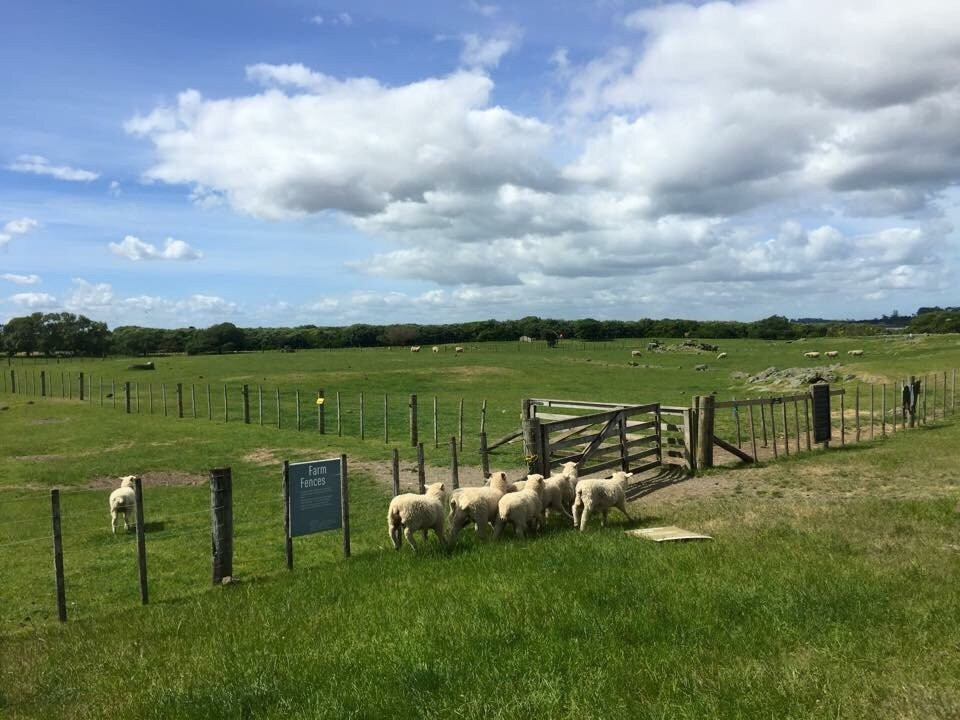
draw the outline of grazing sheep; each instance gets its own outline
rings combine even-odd
[[[823,354],[827,357],[834,358],[838,356],[838,351],[827,351]]]
[[[455,349],[455,353],[459,354],[464,352],[464,348],[461,346],[456,346]]]
[[[424,494],[408,493],[395,496],[390,503],[387,517],[389,534],[396,550],[400,550],[402,543],[401,530],[412,548],[416,551],[417,547],[413,540],[413,532],[422,529],[425,543],[428,529],[433,529],[440,543],[444,545],[444,513],[445,485],[441,481],[427,486]]]
[[[421,346],[412,346],[411,345],[410,350],[412,353],[416,353],[420,352],[421,348]]]
[[[574,489],[578,480],[578,472],[577,463],[572,461],[564,464],[560,473],[552,475],[544,481],[543,504],[545,521],[548,512],[552,510],[565,515],[571,517],[570,509],[574,498]]]
[[[634,357],[638,357],[642,356],[642,355],[641,351],[637,350],[632,350],[630,355]]]
[[[450,548],[455,545],[460,531],[471,522],[475,523],[477,537],[483,537],[486,533],[488,526],[496,517],[500,498],[513,489],[513,485],[508,481],[505,473],[500,470],[491,474],[488,486],[461,488],[452,494],[449,504],[450,509],[449,522],[451,527],[449,541]]]
[[[847,351],[847,354],[851,356],[862,356],[864,351],[862,349],[859,349],[855,350],[851,350]]]
[[[606,526],[608,512],[610,508],[616,507],[631,521],[633,521],[626,508],[625,494],[627,479],[633,474],[617,470],[610,479],[583,479],[576,486],[573,508],[573,523],[575,528],[579,527],[581,532],[585,531],[591,511],[601,511],[601,526]]]
[[[819,358],[820,354],[819,352],[815,351],[808,351],[803,354],[805,358],[816,359],[814,358]]]
[[[517,537],[522,538],[526,528],[535,529],[544,525],[542,497],[543,499],[544,480],[541,474],[528,475],[523,490],[503,495],[499,500],[497,516],[493,532],[493,538],[497,539],[500,535],[505,524],[509,521],[513,526]]]
[[[727,358],[727,356],[728,356],[726,352],[722,352],[717,355],[717,360],[721,360]]]
[[[433,346],[432,348],[432,352],[435,353],[439,353],[440,351],[440,350],[439,346]]]
[[[695,366],[695,370],[703,372],[703,371],[707,371],[708,367],[706,364],[699,364]]]
[[[135,515],[136,507],[136,496],[134,486],[137,475],[129,475],[121,477],[121,486],[110,493],[108,503],[111,516],[112,533],[116,534],[117,523],[121,514],[123,515],[124,529],[128,530],[130,526],[129,518],[131,514]]]

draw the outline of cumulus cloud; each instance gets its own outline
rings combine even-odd
[[[21,235],[26,234],[39,227],[39,222],[32,218],[25,217],[9,221],[4,225],[3,230],[0,234],[0,249],[6,247],[11,240],[13,235]]]
[[[7,273],[0,275],[0,279],[19,285],[29,285],[38,284],[41,282],[41,278],[37,274],[23,275],[10,273]]]
[[[202,253],[195,250],[185,242],[171,238],[166,239],[162,250],[150,243],[145,242],[134,236],[128,234],[121,243],[109,243],[109,250],[116,255],[133,261],[148,260],[161,260],[184,261],[195,260],[202,257]]]
[[[9,297],[10,302],[21,307],[31,310],[39,310],[48,309],[56,306],[57,302],[56,298],[52,295],[47,293],[18,293]]]
[[[45,157],[38,155],[19,155],[15,162],[8,164],[7,169],[17,172],[50,176],[61,180],[87,182],[97,179],[101,174],[89,170],[79,169],[64,165],[54,165]]]
[[[247,70],[256,81],[275,85],[262,94],[226,100],[205,100],[196,90],[183,92],[174,107],[160,107],[148,115],[135,117],[125,125],[131,133],[151,138],[158,150],[158,162],[145,173],[150,180],[206,186],[221,191],[235,209],[264,218],[283,218],[332,209],[359,216],[381,211],[391,202],[421,199],[425,193],[441,186],[471,191],[497,186],[508,179],[539,187],[555,181],[556,174],[546,155],[551,130],[542,122],[487,105],[493,82],[483,74],[464,72],[398,87],[386,87],[371,79],[335,80],[298,66],[259,66]]]

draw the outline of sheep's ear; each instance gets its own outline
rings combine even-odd
[[[445,491],[445,484],[441,482],[439,485],[439,488],[441,492]]]

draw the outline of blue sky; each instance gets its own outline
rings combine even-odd
[[[611,318],[676,316],[749,320],[767,315],[859,317],[958,302],[955,285],[960,164],[960,6],[945,0],[850,2],[759,0],[738,3],[602,2],[562,3],[398,2],[37,2],[0,5],[0,259],[0,321],[37,310],[78,312],[116,325],[202,326],[227,320],[242,325],[344,324],[354,322],[439,322],[528,315]]]

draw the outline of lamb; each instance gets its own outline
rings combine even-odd
[[[140,478],[135,475],[121,476],[121,486],[110,493],[108,502],[111,515],[112,533],[116,534],[117,525],[120,515],[123,514],[124,530],[129,530],[130,524],[129,519],[131,514],[135,515],[136,507],[135,481]]]
[[[640,350],[632,350],[631,352],[631,356],[635,357],[639,357],[643,355],[642,354]]]
[[[862,349],[859,349],[855,350],[851,350],[847,351],[847,354],[851,356],[862,356],[864,351]]]
[[[464,348],[461,346],[456,346],[455,349],[455,353],[459,354],[464,352]]]
[[[413,532],[422,529],[425,543],[428,529],[433,529],[440,543],[444,545],[444,515],[445,485],[441,481],[427,486],[424,494],[408,493],[397,495],[391,500],[388,511],[388,532],[396,550],[400,550],[402,544],[401,531],[415,552],[417,548],[413,540]]]
[[[417,345],[419,346],[411,346],[409,350],[413,353],[417,353],[421,350],[421,346]]]
[[[601,511],[601,526],[606,526],[608,512],[610,508],[616,507],[631,521],[633,521],[626,508],[625,495],[627,480],[632,474],[622,471],[616,471],[610,479],[583,479],[576,486],[573,508],[573,523],[575,528],[579,527],[581,533],[585,531],[591,512],[597,510]]]
[[[809,351],[804,353],[804,357],[812,359],[819,358],[820,354],[819,352],[815,351]]]
[[[505,525],[509,521],[513,526],[517,537],[523,538],[525,528],[535,529],[544,525],[542,497],[543,499],[544,480],[541,474],[528,475],[523,490],[503,495],[498,502],[498,510],[493,532],[493,539],[498,539]]]
[[[460,531],[471,522],[475,523],[477,537],[484,537],[489,525],[496,517],[500,498],[513,489],[504,472],[498,471],[491,474],[488,486],[461,488],[453,493],[449,503],[450,509],[449,520],[451,528],[449,542],[451,548],[455,545]]]
[[[577,463],[572,461],[564,464],[560,473],[552,475],[544,481],[543,502],[545,521],[548,511],[552,510],[571,517],[570,512],[574,497],[574,489],[578,480],[578,472]]]
[[[433,346],[432,348],[432,352],[435,353],[439,353],[440,351],[440,350],[439,346]]]
[[[699,364],[695,366],[695,370],[703,372],[707,371],[708,367],[706,364]]]
[[[718,354],[716,359],[719,360],[725,359],[728,356],[726,352],[722,352]]]
[[[823,354],[827,357],[834,358],[838,356],[838,351],[827,351]]]

